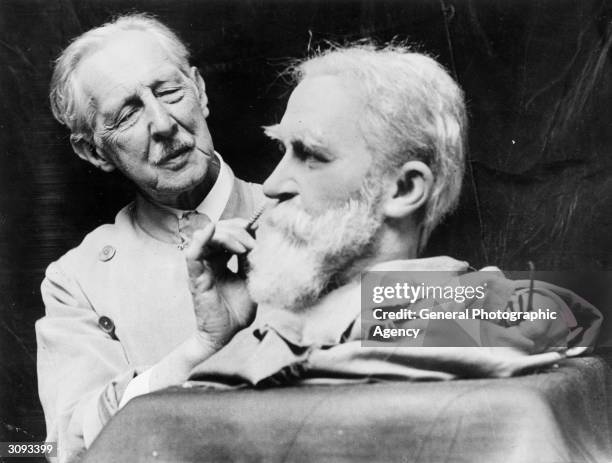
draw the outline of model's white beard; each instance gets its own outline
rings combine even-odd
[[[379,208],[381,188],[367,181],[356,199],[352,199],[341,205],[329,208],[322,214],[316,217],[309,214],[291,200],[278,205],[262,216],[258,230],[256,246],[248,256],[250,271],[248,277],[248,288],[255,303],[296,311],[304,309],[317,300],[331,288],[344,283],[359,259],[367,258],[376,252],[378,234],[383,221]]]

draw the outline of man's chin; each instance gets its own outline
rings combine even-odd
[[[206,169],[202,169],[187,167],[176,171],[161,169],[157,171],[157,175],[154,181],[149,184],[146,190],[151,197],[165,205],[169,199],[172,203],[177,200],[189,200],[189,204],[185,204],[185,209],[191,209],[197,207],[206,194],[198,195],[198,187],[202,186],[206,177]],[[177,208],[179,204],[166,204]],[[203,196],[198,202],[198,196]],[[194,200],[198,204],[191,204]]]
[[[168,171],[179,172],[185,169],[189,163],[189,153],[185,153],[178,156],[169,159],[162,163],[157,166],[160,169],[166,170]]]
[[[249,255],[250,271],[248,275],[248,289],[254,301],[260,305],[291,310],[299,310],[318,298],[325,283],[323,274],[320,267],[320,255],[308,247],[299,247],[287,241],[279,232],[268,230],[264,237],[258,237],[258,243],[256,247]]]

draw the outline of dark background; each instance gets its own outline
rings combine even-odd
[[[78,159],[70,150],[67,131],[52,119],[47,98],[52,61],[75,36],[121,12],[144,11],[153,13],[185,38],[206,81],[212,112],[209,121],[216,147],[241,178],[262,182],[280,156],[263,136],[260,126],[280,120],[289,89],[279,74],[288,58],[302,57],[325,40],[342,41],[371,37],[384,41],[396,38],[410,40],[419,49],[432,53],[455,74],[466,93],[470,115],[470,158],[461,206],[435,234],[426,253],[451,255],[471,262],[476,267],[493,264],[505,269],[524,270],[531,259],[538,270],[568,270],[585,273],[577,280],[559,275],[558,279],[606,311],[612,300],[612,271],[612,155],[612,61],[612,2],[579,0],[307,1],[200,1],[0,0],[0,441],[43,439],[44,425],[36,390],[34,321],[44,313],[38,290],[46,265],[80,242],[85,233],[112,218],[132,196],[131,187],[117,175],[102,174]],[[606,325],[602,343],[612,345],[610,331]]]

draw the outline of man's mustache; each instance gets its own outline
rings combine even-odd
[[[188,141],[179,141],[181,140],[164,145],[157,156],[152,160],[152,163],[157,166],[163,164],[192,150],[195,146],[194,142]]]
[[[270,210],[277,205],[278,201],[277,199],[268,199],[260,205],[250,217],[246,227],[246,231],[250,233],[253,237],[255,231],[259,224],[260,219],[265,212]]]
[[[289,201],[279,203],[273,202],[265,209],[257,221],[257,232],[265,233],[269,228],[279,233],[287,240],[298,246],[305,246],[312,238],[312,231],[318,227],[318,223],[321,219],[321,215],[313,215],[306,211],[301,205]]]

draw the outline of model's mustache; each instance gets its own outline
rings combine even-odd
[[[247,232],[253,235],[259,224],[259,220],[264,213],[272,208],[277,205],[278,201],[277,199],[268,199],[261,203],[260,205],[250,217],[246,227]]]
[[[264,230],[271,229],[283,235],[285,239],[291,242],[295,245],[304,246],[313,238],[312,234],[314,229],[318,227],[320,222],[324,219],[323,215],[313,215],[306,211],[300,204],[289,202],[275,203],[268,203],[268,207],[265,208],[258,221],[258,225]]]

